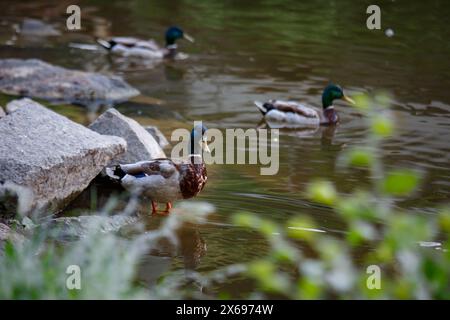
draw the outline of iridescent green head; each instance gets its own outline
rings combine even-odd
[[[181,39],[185,39],[191,42],[194,42],[194,39],[182,30],[181,28],[173,26],[168,28],[165,35],[166,45],[166,46],[173,45],[175,44],[176,40]]]
[[[345,95],[342,88],[338,85],[330,84],[324,90],[322,96],[322,104],[324,109],[325,109],[333,105],[333,101],[336,99],[342,99],[354,105],[354,101],[350,98]]]

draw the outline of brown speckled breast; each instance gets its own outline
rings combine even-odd
[[[183,198],[186,199],[191,198],[197,195],[204,187],[206,183],[207,179],[207,174],[206,167],[204,163],[198,164],[189,163],[191,164],[185,164],[180,166],[179,170],[181,175],[180,184],[180,188]]]

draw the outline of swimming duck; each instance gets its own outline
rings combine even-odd
[[[290,127],[314,126],[335,124],[339,122],[339,117],[333,105],[333,101],[336,99],[342,99],[352,104],[356,103],[352,99],[345,95],[342,88],[333,84],[329,84],[324,90],[322,96],[322,104],[323,110],[308,106],[292,101],[271,100],[265,103],[263,103],[256,101],[254,102],[256,106],[261,112],[267,122],[276,124],[277,126]]]
[[[172,201],[180,199],[186,199],[194,197],[203,189],[207,181],[207,173],[205,163],[203,162],[202,151],[209,152],[205,133],[207,129],[204,125],[198,125],[192,129],[190,137],[190,153],[186,161],[177,161],[166,158],[156,159],[148,161],[143,161],[131,164],[124,164],[115,166],[113,170],[113,175],[119,179],[122,186],[127,190],[147,197],[151,200],[152,208],[152,214],[157,213],[157,203],[160,202],[166,203],[166,208],[163,214],[168,214],[172,206]]]
[[[149,59],[178,58],[180,54],[177,51],[177,47],[176,40],[181,39],[185,39],[194,43],[194,39],[178,27],[171,27],[166,30],[165,36],[166,46],[162,48],[153,40],[142,40],[131,37],[115,37],[109,40],[98,39],[97,42],[103,47],[115,54],[126,57],[133,57]]]

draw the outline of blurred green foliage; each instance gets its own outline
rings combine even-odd
[[[385,173],[380,156],[380,141],[394,133],[393,117],[388,109],[389,95],[379,94],[373,97],[363,95],[356,97],[356,108],[363,113],[370,129],[367,146],[349,149],[342,157],[341,163],[347,167],[367,167],[371,174],[374,188],[369,190],[356,186],[351,194],[340,194],[332,182],[324,180],[312,181],[308,187],[305,195],[314,202],[331,207],[347,226],[345,235],[317,231],[316,225],[310,216],[300,214],[283,226],[271,226],[276,232],[269,233],[260,227],[270,223],[245,213],[238,214],[233,221],[244,227],[250,227],[262,233],[272,245],[272,253],[267,258],[259,260],[256,265],[251,264],[247,274],[259,284],[259,289],[269,297],[275,293],[282,297],[296,299],[334,298],[379,299],[450,299],[450,258],[449,249],[450,211],[444,208],[433,215],[421,215],[399,209],[395,204],[396,198],[409,196],[419,187],[421,173],[408,169],[396,169]],[[374,265],[380,268],[380,288],[374,288],[368,283],[374,279],[368,267]],[[289,259],[274,259],[274,252],[289,252]],[[282,272],[281,264],[290,263],[290,268]]]
[[[49,241],[49,233],[41,230],[21,244],[8,242],[5,244],[4,255],[0,259],[0,299],[108,299],[141,298],[147,297],[143,288],[134,287],[133,282],[137,260],[142,252],[143,246],[135,241],[123,239],[112,233],[103,233],[92,230],[87,232],[80,240],[68,243],[62,246],[53,241]],[[71,265],[79,266],[81,271],[81,290],[74,289],[70,290],[66,287],[66,281],[71,273],[66,273]]]
[[[124,210],[117,210],[117,199],[113,196],[101,211],[85,217],[87,222],[80,226],[68,221],[63,222],[62,225],[49,223],[35,224],[28,217],[16,225],[17,229],[28,236],[21,241],[6,241],[0,253],[0,299],[140,299],[181,298],[184,292],[180,290],[187,278],[177,279],[172,284],[177,294],[172,294],[171,288],[164,282],[149,289],[138,281],[137,272],[141,258],[163,239],[176,242],[174,235],[184,222],[199,223],[204,222],[204,217],[212,211],[212,206],[205,203],[179,203],[174,210],[179,213],[167,217],[158,229],[150,232],[143,232],[141,221],[134,217],[137,203],[132,199]],[[66,286],[74,273],[67,268],[71,266],[78,266],[80,271],[80,289]],[[125,220],[130,217],[133,224],[127,234],[120,234],[119,229],[120,219],[109,220],[112,214]]]
[[[398,199],[413,196],[421,181],[421,174],[413,170],[402,168],[385,171],[380,155],[382,139],[394,133],[393,117],[388,108],[389,96],[383,95],[373,97],[363,96],[357,97],[357,109],[364,114],[370,130],[367,144],[363,147],[351,147],[343,154],[340,163],[343,169],[366,168],[373,184],[368,187],[355,186],[351,193],[343,194],[331,181],[323,180],[311,181],[304,195],[318,205],[331,207],[346,226],[344,234],[322,229],[308,212],[301,213],[280,225],[253,214],[239,213],[232,217],[233,224],[260,233],[270,246],[269,253],[251,262],[229,266],[208,273],[172,271],[165,273],[156,284],[149,289],[136,282],[136,270],[139,260],[160,237],[171,237],[179,226],[179,219],[203,223],[204,215],[212,210],[207,204],[183,203],[176,207],[184,213],[170,215],[159,230],[125,238],[113,232],[99,232],[96,224],[77,241],[60,244],[50,240],[50,233],[44,229],[35,229],[31,238],[21,243],[6,243],[3,255],[0,255],[0,299],[23,299],[60,298],[68,299],[153,298],[231,298],[230,293],[204,290],[217,284],[230,282],[237,276],[241,279],[252,279],[256,285],[247,297],[253,299],[271,297],[294,299],[450,299],[450,212],[448,208],[437,209],[435,214],[420,214],[401,209],[395,204]],[[82,271],[83,290],[68,290],[65,285],[67,277],[66,267],[74,264],[79,265]],[[379,270],[379,288],[373,288],[377,274],[370,270]],[[106,206],[108,215],[114,209]]]

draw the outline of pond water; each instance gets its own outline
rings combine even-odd
[[[367,30],[366,25],[366,8],[372,1],[297,1],[293,0],[227,1],[220,3],[193,0],[155,1],[41,1],[37,4],[3,0],[0,37],[0,57],[37,58],[66,67],[121,75],[143,95],[116,108],[144,124],[155,124],[168,138],[174,128],[190,128],[194,120],[203,120],[209,128],[255,128],[262,118],[251,101],[273,98],[294,99],[319,107],[321,91],[330,81],[340,84],[348,94],[385,90],[391,93],[397,126],[396,134],[385,142],[383,150],[387,167],[408,167],[421,169],[425,180],[414,197],[396,203],[420,215],[433,214],[437,205],[448,202],[450,194],[450,56],[449,2],[444,0],[416,1],[378,1],[382,11],[382,30]],[[234,227],[229,220],[231,214],[242,211],[250,212],[282,223],[298,213],[311,215],[322,231],[339,234],[345,232],[341,221],[332,210],[310,203],[303,194],[306,184],[314,178],[325,177],[336,183],[341,193],[349,192],[358,184],[367,184],[366,173],[337,170],[335,161],[347,147],[366,144],[364,121],[357,112],[341,103],[336,103],[342,122],[335,130],[321,129],[314,132],[282,131],[280,137],[280,169],[276,176],[262,176],[258,165],[212,165],[208,167],[208,185],[197,199],[212,203],[217,209],[204,226],[188,226],[181,237],[184,249],[173,255],[148,254],[143,264],[142,276],[150,282],[166,271],[188,267],[205,271],[233,263],[247,261],[264,254],[266,245],[257,234]],[[73,43],[94,44],[94,38],[117,35],[153,38],[162,43],[164,29],[171,24],[179,25],[196,39],[195,44],[179,41],[180,50],[189,54],[189,60],[159,64],[155,66],[125,65],[109,57],[101,50],[86,50],[70,47]],[[62,32],[61,37],[13,37],[15,26],[25,17],[44,19]],[[51,108],[83,124],[87,124],[99,113],[82,107],[66,105]],[[82,31],[74,32],[65,31],[65,7],[76,2],[82,7]],[[384,31],[390,27],[395,35],[389,38]],[[232,290],[237,293],[243,288],[236,285]]]

